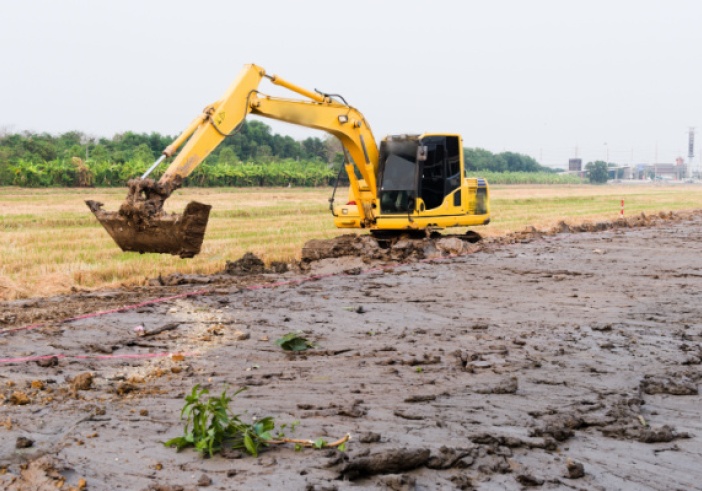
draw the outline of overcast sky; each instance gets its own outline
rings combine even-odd
[[[702,2],[698,0],[605,0],[403,1],[359,0],[348,2],[301,0],[214,1],[202,0],[38,1],[0,0],[0,131],[30,131],[57,133],[76,130],[100,137],[126,131],[178,134],[208,103],[218,99],[245,63],[255,63],[299,85],[340,94],[365,114],[377,138],[394,133],[449,132],[462,134],[465,146],[527,153],[546,165],[564,167],[576,153],[586,161],[609,158],[613,162],[671,162],[687,153],[688,128],[695,127],[702,142]],[[298,138],[324,134],[280,123],[270,123],[274,130]],[[278,96],[282,90],[264,82],[260,90]],[[697,143],[695,163],[701,162]]]

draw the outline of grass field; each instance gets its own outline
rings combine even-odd
[[[302,245],[311,238],[329,238],[345,232],[334,229],[327,202],[331,192],[329,188],[188,188],[180,190],[167,203],[168,211],[182,211],[187,201],[196,200],[214,205],[201,254],[193,259],[151,254],[122,253],[98,223],[83,202],[86,198],[105,202],[105,209],[116,210],[126,194],[126,189],[42,189],[0,188],[0,299],[43,296],[79,288],[142,284],[149,278],[172,273],[213,273],[223,270],[226,260],[235,260],[249,250],[267,261],[298,259]],[[624,198],[627,215],[649,212],[702,208],[702,185],[606,185],[492,186],[491,191],[492,224],[475,230],[486,236],[500,235],[532,225],[538,228],[550,227],[562,220],[574,222],[617,218],[620,208],[620,200]]]

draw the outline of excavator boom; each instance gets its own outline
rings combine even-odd
[[[374,201],[376,194],[376,167],[378,160],[378,150],[371,130],[364,118],[357,110],[326,95],[309,91],[276,76],[268,76],[263,68],[253,65],[246,65],[221,99],[210,105],[164,150],[163,154],[143,176],[128,181],[129,194],[117,213],[102,210],[103,203],[86,201],[89,208],[123,251],[167,253],[187,258],[200,253],[211,206],[195,202],[189,203],[182,215],[165,213],[163,203],[223,140],[236,132],[248,114],[254,114],[326,131],[340,139],[350,158],[345,167],[352,179],[351,196],[358,205],[359,222],[370,224],[374,219]],[[260,94],[257,89],[264,78],[299,95],[304,99],[281,99]],[[175,155],[173,161],[158,182],[147,177],[160,162]],[[361,177],[356,179],[356,170]]]

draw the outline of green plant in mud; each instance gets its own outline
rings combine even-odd
[[[198,451],[211,456],[222,449],[224,444],[228,443],[233,449],[242,449],[252,455],[256,456],[260,448],[268,441],[273,439],[271,432],[275,425],[271,417],[264,418],[253,424],[248,424],[240,420],[240,416],[232,413],[229,408],[229,404],[235,396],[242,392],[245,388],[239,389],[230,397],[223,391],[219,397],[206,397],[210,392],[206,389],[201,389],[197,384],[185,399],[185,404],[181,412],[181,419],[185,419],[185,435],[165,441],[166,446],[175,446],[179,450],[193,445]]]
[[[226,447],[243,451],[257,457],[260,451],[270,446],[291,443],[298,449],[305,447],[318,448],[337,448],[341,451],[345,451],[345,446],[350,437],[348,434],[335,442],[327,442],[321,439],[310,440],[287,438],[283,432],[286,425],[282,425],[275,434],[275,420],[269,416],[249,424],[241,420],[240,416],[231,412],[229,405],[233,398],[247,388],[243,387],[229,396],[224,389],[219,397],[208,397],[209,389],[201,389],[199,385],[195,385],[190,394],[185,397],[185,404],[181,411],[181,419],[185,420],[184,435],[170,439],[163,444],[169,447],[175,446],[179,452],[182,448],[193,447],[204,455],[212,456]],[[290,426],[293,431],[297,423]]]
[[[275,344],[287,351],[303,351],[315,347],[314,344],[304,337],[303,337],[301,332],[291,332],[276,340]]]

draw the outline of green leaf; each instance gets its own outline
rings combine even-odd
[[[247,451],[247,452],[255,457],[258,455],[257,448],[250,434],[248,432],[244,434],[244,444]]]
[[[305,338],[299,333],[289,333],[275,341],[275,344],[285,350],[290,351],[302,351],[314,347],[314,344]]]
[[[325,440],[321,439],[323,438],[318,438],[314,443],[314,448],[319,449],[323,448],[326,444]]]
[[[273,417],[266,417],[261,419],[260,419],[256,425],[257,433],[267,432],[273,430],[275,427],[275,423]]]
[[[164,442],[164,446],[169,447],[173,447],[174,445],[177,449],[177,451],[179,451],[183,448],[189,446],[191,442],[189,442],[183,437],[176,437],[171,439]]]
[[[345,452],[346,450],[346,442],[343,443],[336,448],[341,452]]]

